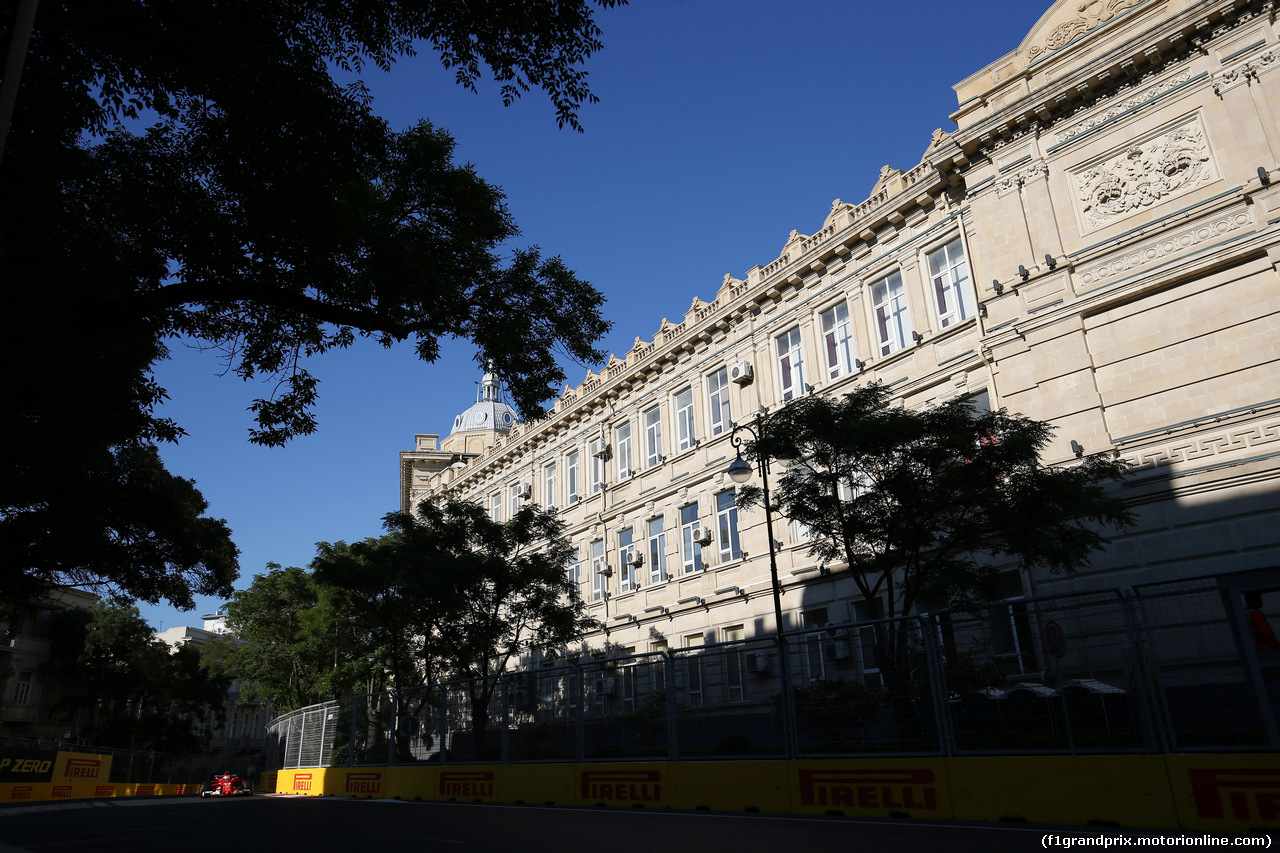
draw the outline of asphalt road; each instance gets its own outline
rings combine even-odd
[[[629,853],[634,850],[685,853],[776,851],[815,853],[862,851],[981,853],[1039,850],[1046,833],[1075,837],[1120,834],[1119,830],[844,819],[524,806],[470,805],[256,795],[232,800],[201,800],[195,797],[99,800],[0,807],[0,853],[91,851],[237,853],[241,851],[344,851],[474,853]]]

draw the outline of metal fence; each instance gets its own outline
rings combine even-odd
[[[1280,708],[1280,662],[1255,649],[1238,597],[1243,588],[1220,577],[1056,597],[1008,600],[998,604],[794,632],[772,637],[644,654],[602,657],[506,674],[500,677],[355,697],[301,709],[275,720],[268,730],[268,769],[371,764],[565,761],[1027,753],[1147,753],[1222,749],[1280,750],[1274,708]],[[1259,582],[1280,590],[1280,572],[1269,570]]]

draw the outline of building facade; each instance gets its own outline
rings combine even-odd
[[[1140,522],[1071,577],[1009,573],[1009,596],[1037,597],[1204,575],[1264,570],[1280,564],[1280,85],[1275,4],[1262,0],[1058,0],[1014,50],[957,85],[956,130],[935,132],[919,163],[906,171],[884,166],[866,201],[835,201],[816,233],[792,232],[776,259],[723,281],[711,302],[695,297],[686,315],[563,391],[542,422],[513,424],[491,377],[447,438],[424,434],[400,458],[402,508],[434,495],[476,500],[502,520],[528,500],[557,508],[578,551],[572,574],[601,629],[587,643],[636,653],[698,646],[868,618],[867,608],[841,565],[818,566],[801,530],[783,520],[775,527],[784,625],[775,625],[763,511],[739,511],[730,477],[732,425],[805,394],[839,394],[863,382],[883,381],[904,406],[922,406],[960,396],[1051,423],[1057,430],[1043,462],[1068,465],[1079,454],[1116,453],[1134,465],[1123,490]],[[1280,589],[1266,588],[1266,610],[1280,610]]]
[[[212,712],[203,722],[204,729],[210,738],[210,754],[214,760],[214,767],[220,769],[234,769],[255,778],[264,766],[265,756],[266,730],[274,715],[269,706],[260,701],[245,701],[242,697],[242,684],[233,681],[223,704],[225,719],[220,723]],[[217,612],[201,616],[202,627],[178,626],[158,633],[154,636],[175,651],[181,646],[190,644],[200,648],[210,641],[227,636],[229,632],[226,624],[227,614]]]
[[[23,602],[7,602],[0,609],[0,737],[16,737],[43,743],[58,743],[74,735],[74,724],[70,726],[51,711],[61,697],[56,685],[50,683],[43,670],[50,657],[50,630],[56,612],[73,609],[89,610],[100,599],[96,594],[75,588],[65,588],[52,591],[44,598]]]

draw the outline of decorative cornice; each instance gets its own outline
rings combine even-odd
[[[1081,283],[1087,286],[1094,286],[1147,266],[1156,265],[1170,258],[1191,252],[1200,247],[1215,242],[1228,235],[1250,226],[1252,218],[1243,204],[1183,228],[1173,233],[1127,248],[1122,252],[1101,262],[1079,268],[1078,273]]]

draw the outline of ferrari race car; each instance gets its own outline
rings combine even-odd
[[[227,772],[219,776],[214,777],[201,792],[201,797],[252,795],[252,791],[240,776]]]

